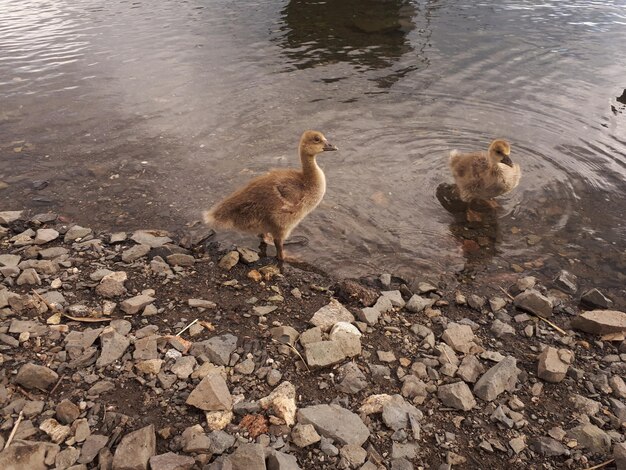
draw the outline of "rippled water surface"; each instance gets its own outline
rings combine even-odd
[[[0,202],[3,209],[55,210],[79,222],[104,229],[161,228],[179,230],[199,218],[199,212],[251,177],[273,167],[298,165],[296,148],[300,133],[307,128],[321,129],[342,151],[319,157],[329,183],[323,204],[293,233],[310,239],[308,247],[291,247],[291,253],[334,273],[354,275],[387,271],[410,277],[471,266],[540,269],[569,268],[609,288],[623,288],[626,269],[626,89],[626,1],[520,1],[482,2],[375,0],[309,1],[180,1],[0,0]],[[471,224],[444,209],[435,195],[438,185],[451,180],[446,162],[449,150],[483,150],[494,136],[512,141],[513,157],[524,169],[521,184],[483,223]],[[219,239],[251,242],[255,239],[220,233]]]

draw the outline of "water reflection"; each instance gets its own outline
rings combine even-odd
[[[332,1],[291,0],[281,13],[284,22],[283,33],[280,43],[296,68],[301,69],[341,62],[352,63],[358,71],[363,71],[389,68],[404,55],[415,50],[407,36],[415,27],[416,6],[408,0],[354,0]],[[379,85],[384,88],[389,87],[408,72],[416,68],[416,64],[412,63],[384,79],[378,79]]]

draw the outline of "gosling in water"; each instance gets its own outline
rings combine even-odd
[[[326,190],[325,176],[321,168],[317,165],[316,156],[323,152],[339,150],[336,146],[330,144],[321,132],[310,130],[303,133],[299,145],[299,151],[302,169],[276,169],[254,179],[245,186],[230,195],[203,214],[205,223],[219,227],[257,234],[261,240],[260,249],[262,256],[266,256],[266,245],[265,238],[268,234],[272,236],[277,252],[276,257],[281,263],[285,259],[283,244],[293,230],[322,200]]]

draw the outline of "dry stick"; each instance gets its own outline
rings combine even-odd
[[[302,361],[306,368],[309,373],[310,371],[310,370],[306,362],[302,356],[296,348],[288,343],[285,343],[272,338],[272,342],[273,341],[282,345],[288,346],[291,350],[293,350]]]
[[[53,388],[48,394],[48,396],[51,396],[55,391],[57,389],[61,382],[65,377],[65,375],[62,375],[57,382]]]
[[[556,331],[565,336],[568,334],[562,329],[555,324],[543,317],[535,314],[535,316],[549,325],[555,329]],[[500,286],[497,287],[512,300],[514,300],[514,297],[513,297],[504,289]]]
[[[606,461],[592,467],[589,467],[583,470],[593,470],[601,468],[606,466],[614,462],[615,460],[613,459],[609,459],[611,460]]]
[[[179,336],[188,329],[196,323],[200,319],[196,319],[184,328],[178,333],[174,336]]]
[[[20,411],[20,412],[13,428],[10,434],[4,447],[4,449],[7,449],[11,443],[17,431],[18,427],[22,420],[23,416],[23,411]]]

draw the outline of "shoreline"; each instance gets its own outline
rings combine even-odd
[[[554,285],[520,273],[502,277],[502,285],[408,283],[390,275],[338,280],[307,264],[287,265],[282,276],[269,258],[259,260],[255,251],[244,247],[219,253],[204,229],[176,240],[169,233],[155,230],[113,234],[61,223],[54,214],[31,216],[0,211],[0,408],[0,450],[20,420],[8,449],[0,453],[2,468],[18,468],[19,448],[28,449],[31,468],[49,468],[56,461],[73,470],[92,468],[148,468],[226,469],[245,461],[254,469],[363,468],[525,468],[543,463],[562,468],[582,468],[626,455],[622,423],[626,423],[626,344],[619,335],[601,341],[580,318],[578,281],[564,273]],[[621,322],[625,299],[607,299],[599,291],[586,296],[596,309],[616,311]],[[547,323],[528,312],[546,316]]]

